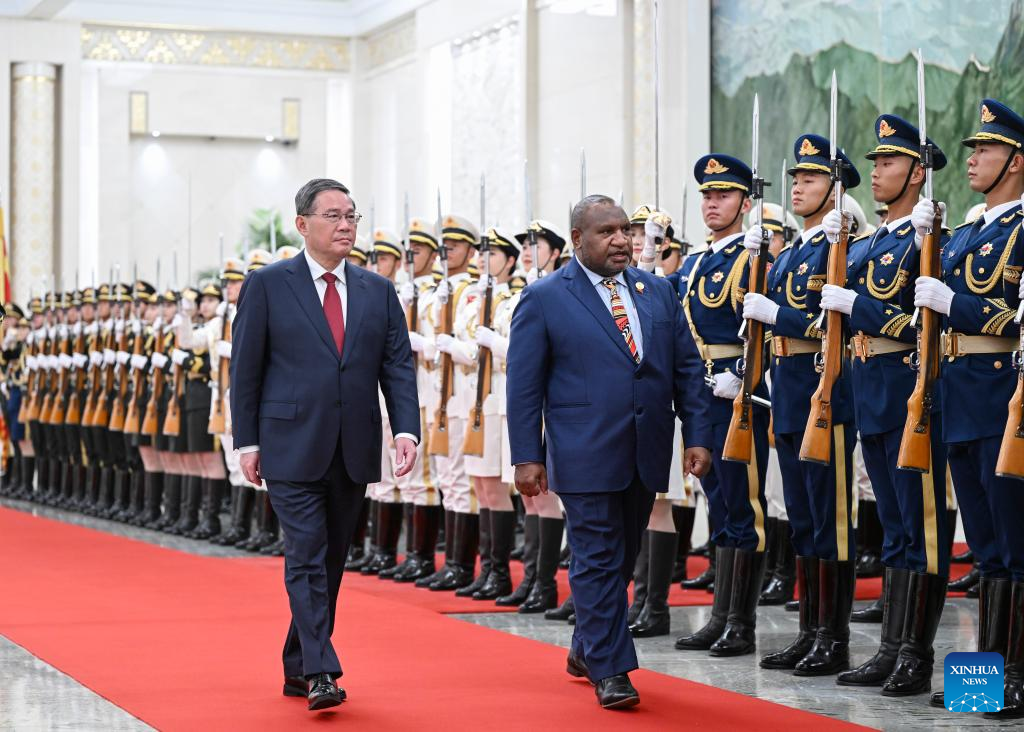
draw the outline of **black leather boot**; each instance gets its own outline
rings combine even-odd
[[[498,597],[495,601],[496,605],[505,607],[521,605],[529,595],[535,581],[537,570],[537,558],[539,547],[539,516],[535,514],[525,514],[523,521],[523,528],[522,561],[524,572],[523,580],[519,584],[511,593]]]
[[[491,536],[490,509],[480,508],[478,519],[479,530],[478,535],[478,543],[481,571],[474,581],[471,571],[471,581],[458,587],[456,591],[456,596],[463,597],[471,597],[476,592],[483,587],[487,580],[491,567],[491,558],[490,554]],[[456,540],[456,549],[460,543]],[[471,566],[475,568],[475,562]]]
[[[690,553],[692,532],[696,511],[695,507],[672,505],[673,522],[679,537],[677,545],[677,555],[673,569],[672,580],[673,584],[681,582],[687,579],[687,560]]]
[[[766,586],[761,593],[758,604],[765,606],[780,605],[792,600],[796,581],[795,551],[791,541],[789,521],[776,519],[774,533],[774,555],[775,563],[774,568]]]
[[[856,577],[856,562],[819,559],[819,621],[815,641],[807,655],[797,663],[793,674],[799,676],[815,676],[832,675],[849,668],[849,620],[853,599]]]
[[[531,614],[554,610],[558,605],[558,588],[556,579],[560,552],[564,529],[564,519],[540,517],[538,521],[538,544],[535,580],[528,596],[518,608],[518,613]]]
[[[883,530],[875,501],[864,500],[859,502],[857,535],[859,547],[858,556],[856,563],[856,577],[875,577],[884,575],[884,566],[881,561],[881,555],[884,538]]]
[[[114,471],[114,503],[103,517],[112,520],[118,520],[118,516],[124,515],[127,510],[130,503],[130,473],[126,470],[115,466]]]
[[[397,582],[404,583],[413,582],[433,574],[435,570],[435,547],[443,512],[441,506],[421,506],[417,505],[413,507],[412,518],[408,530],[412,537],[412,549],[399,571],[392,578]]]
[[[51,462],[48,458],[40,456],[37,460],[37,468],[36,483],[29,499],[38,503],[45,503],[44,498],[48,489],[49,484],[50,468]]]
[[[30,456],[22,456],[20,459],[21,468],[20,481],[12,497],[22,500],[29,500],[34,489],[35,469],[36,462],[34,457]]]
[[[454,536],[448,536],[446,541],[453,544],[452,563],[442,570],[441,575],[428,587],[432,591],[449,591],[467,588],[472,583],[476,560],[480,544],[481,526],[481,518],[479,514],[455,513],[453,525]]]
[[[415,586],[419,588],[429,589],[430,585],[442,575],[451,564],[453,560],[454,548],[454,542],[452,538],[454,534],[455,516],[455,512],[446,510],[444,517],[444,533],[445,537],[444,546],[444,564],[434,572],[423,577],[415,581]]]
[[[181,494],[181,475],[164,473],[163,478],[163,492],[162,511],[156,520],[146,525],[147,528],[160,531],[166,531],[169,526],[173,526],[180,516]]]
[[[965,592],[978,585],[980,579],[980,575],[976,563],[966,574],[955,580],[949,581],[948,590],[951,592]]]
[[[131,525],[142,525],[138,520],[140,516],[144,511],[145,503],[145,474],[142,468],[131,469],[129,478],[130,490],[129,506],[121,520]]]
[[[1012,584],[1009,579],[1001,579],[981,577],[979,584],[979,613],[978,651],[1005,653],[1008,638],[1010,599]],[[930,696],[930,705],[945,708],[943,691],[937,691]],[[1006,668],[1004,664],[1004,686]]]
[[[374,538],[372,543],[375,547],[375,551],[371,558],[359,569],[362,575],[376,575],[382,570],[395,566],[397,559],[397,545],[401,530],[403,505],[399,503],[389,503],[378,501],[376,505],[376,513],[374,525]]]
[[[189,475],[184,477],[182,505],[179,520],[168,532],[177,535],[186,535],[192,532],[198,526],[200,505],[202,498],[202,485],[203,479],[199,476]]]
[[[410,503],[402,503],[401,522],[399,526],[399,532],[403,524],[405,527],[405,537],[406,539],[405,556],[401,564],[397,563],[378,572],[378,579],[394,579],[395,575],[405,566],[405,564],[413,554],[415,547],[413,535],[413,512],[414,506]],[[396,545],[398,540],[396,536]]]
[[[94,510],[91,515],[102,517],[109,511],[114,501],[114,472],[112,468],[108,466],[104,466],[100,468],[99,491],[96,505]]]
[[[223,492],[226,484],[226,480],[203,479],[202,486],[203,506],[201,522],[189,536],[194,539],[205,540],[221,534],[220,511]]]
[[[570,617],[575,617],[575,606],[571,593],[562,604],[555,608],[550,609],[544,612],[544,618],[548,620],[561,621],[568,621]]]
[[[720,637],[714,642],[709,650],[710,655],[719,657],[744,655],[754,653],[756,646],[755,630],[756,626],[756,612],[763,582],[766,557],[764,552],[737,549],[733,560],[732,587],[729,611],[725,627]]]
[[[365,498],[362,502],[354,536],[350,546],[345,567],[346,571],[352,571],[359,570],[368,559],[365,547],[365,541],[366,537],[371,499]]]
[[[71,497],[68,507],[72,510],[77,511],[81,511],[86,504],[86,488],[85,469],[84,465],[76,462],[69,465],[71,488]]]
[[[678,638],[675,643],[675,648],[679,650],[708,650],[724,631],[731,605],[733,567],[736,551],[733,547],[716,547],[717,569],[714,597],[709,621],[699,630],[692,634]]]
[[[931,689],[931,679],[934,663],[934,652],[933,643],[941,617],[946,595],[947,577],[923,573],[912,573],[908,593],[908,606],[901,646],[895,668],[884,684],[882,694],[886,696],[907,696],[928,693]]]
[[[224,546],[229,546],[246,539],[251,535],[251,527],[255,504],[255,488],[251,485],[237,486],[231,513],[231,524],[227,531],[212,539],[213,543]]]
[[[801,659],[809,652],[815,641],[818,625],[820,592],[819,585],[819,560],[815,557],[798,557],[796,559],[797,587],[799,622],[799,631],[795,640],[782,650],[765,655],[760,662],[760,667],[768,669],[792,670]]]
[[[249,552],[258,552],[274,543],[278,537],[278,523],[270,499],[268,491],[259,491],[262,495],[257,498],[261,505],[261,509],[259,513],[259,520],[255,531],[248,540],[237,543],[236,547]]]
[[[880,646],[875,655],[857,668],[838,674],[837,684],[849,686],[881,686],[886,680],[895,667],[903,637],[904,620],[907,614],[908,597],[911,574],[909,570],[887,567],[883,587],[882,603],[883,611]]]
[[[629,628],[633,637],[642,638],[662,636],[670,634],[670,617],[668,599],[677,552],[679,535],[675,532],[665,532],[648,530],[648,551],[649,557],[647,566],[646,597],[641,611]]]
[[[149,472],[145,474],[145,503],[144,510],[141,517],[141,525],[149,526],[156,523],[160,519],[164,485],[164,473],[160,472]]]
[[[1010,594],[1008,609],[1009,620],[1006,649],[1004,656],[1004,705],[1002,711],[995,713],[985,713],[984,717],[998,720],[1007,719],[1015,719],[1024,717],[1024,582],[1013,582]]]
[[[649,550],[650,531],[646,530],[642,534],[640,547],[635,562],[633,573],[633,598],[627,613],[627,622],[630,627],[635,623],[641,612],[646,601],[648,586],[650,548]]]
[[[709,551],[709,565],[701,574],[694,578],[683,580],[679,585],[684,589],[706,589],[715,581],[716,573],[716,567],[718,556],[713,543],[709,539],[708,543]]]
[[[490,520],[489,553],[490,559],[488,576],[482,587],[471,595],[474,600],[495,600],[499,597],[507,595],[513,590],[510,573],[510,555],[515,542],[516,516],[514,511],[489,510]]]

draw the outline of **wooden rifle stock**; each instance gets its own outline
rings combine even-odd
[[[441,384],[440,399],[431,427],[429,447],[430,454],[446,456],[449,454],[449,436],[447,406],[453,392],[453,372],[454,364],[450,353],[443,353],[441,361]],[[441,320],[443,333],[451,335],[453,328],[453,303],[454,293],[449,291],[448,300],[442,306]]]
[[[163,392],[164,380],[163,370],[154,366],[152,370],[150,396],[142,423],[141,434],[149,436],[154,436],[158,434],[159,426],[158,411]],[[154,352],[163,354],[164,348],[164,329],[162,325],[155,335]]]
[[[1021,317],[1021,335],[1020,350],[1016,355],[1018,362],[1018,373],[1017,386],[1008,406],[1009,411],[995,470],[997,476],[1024,480],[1024,317]],[[1024,305],[1023,303],[1017,315],[1024,316]]]
[[[65,425],[79,425],[82,421],[82,410],[80,393],[84,387],[85,368],[76,368],[76,372],[67,406],[65,418]],[[75,354],[85,354],[85,337],[84,333],[86,324],[82,321],[74,349]]]
[[[931,409],[934,402],[934,390],[939,374],[941,360],[940,345],[940,315],[931,309],[923,307],[918,310],[919,323],[916,360],[917,374],[915,387],[907,403],[908,413],[897,458],[897,468],[927,473],[931,467]],[[939,238],[941,234],[941,215],[937,206],[931,233],[923,239],[920,254],[920,275],[940,279],[941,275]]]
[[[101,388],[102,364],[91,364],[89,368],[89,389],[86,398],[85,405],[80,422],[82,426],[94,426],[95,415],[99,396]],[[98,324],[97,326],[97,337],[94,345],[97,351],[101,351],[103,346],[102,340]]]
[[[799,459],[827,465],[831,462],[833,426],[832,403],[833,390],[841,374],[845,352],[842,313],[835,311],[826,311],[825,320],[826,328],[822,337],[821,374],[818,386],[811,399],[809,416],[801,446]],[[844,217],[838,241],[830,246],[827,267],[827,283],[845,288],[849,229]]]
[[[750,464],[753,452],[753,406],[752,395],[764,379],[764,369],[765,325],[759,321],[746,319],[746,341],[744,345],[744,362],[743,385],[733,402],[733,411],[722,453],[722,459]],[[762,244],[761,254],[751,257],[748,291],[765,294],[767,287],[766,279],[767,271],[767,248]]]
[[[102,380],[96,396],[96,402],[92,425],[100,427],[108,427],[111,420],[111,416],[108,399],[113,388],[113,364],[109,364],[102,367]],[[107,334],[104,341],[104,350],[112,349],[114,333],[113,326]]]
[[[481,347],[478,354],[478,376],[475,402],[470,412],[463,447],[464,455],[483,456],[484,452],[484,436],[485,422],[483,405],[491,391],[491,381],[493,358],[490,349]],[[483,306],[480,316],[480,324],[484,327],[490,328],[492,324],[493,290],[493,284],[489,281],[486,288]]]
[[[168,402],[167,410],[161,432],[168,437],[176,437],[180,436],[181,420],[180,404],[184,391],[184,368],[180,365],[174,364],[174,377],[171,395]]]
[[[43,391],[41,404],[37,402],[34,413],[33,418],[44,424],[48,424],[52,410],[54,382],[54,376],[52,370],[47,370],[46,375],[45,382],[41,389]],[[49,352],[46,356],[55,356],[57,349],[57,340],[56,337],[51,341]]]
[[[126,412],[123,430],[125,434],[139,434],[141,426],[141,418],[139,412],[139,403],[143,391],[144,373],[142,369],[135,369],[132,375],[132,389],[130,397],[126,401]],[[134,337],[133,356],[142,354],[145,337],[145,327],[140,322],[140,332]]]
[[[229,384],[229,360],[221,357],[218,360],[218,378],[212,412],[208,424],[208,432],[212,434],[222,434],[226,433],[225,404],[225,397]],[[222,326],[222,340],[231,341],[231,325],[228,315],[228,310],[226,306]]]
[[[110,415],[108,429],[114,432],[124,432],[126,417],[125,411],[126,407],[125,402],[127,391],[128,364],[126,362],[121,368],[117,375],[117,383]],[[118,351],[122,352],[127,348],[126,339],[127,322],[124,320],[121,334],[118,339]]]
[[[53,399],[48,423],[54,426],[60,426],[64,425],[65,413],[64,393],[67,375],[67,369],[60,367],[56,381],[56,386],[53,393]],[[64,340],[63,344],[59,348],[60,352],[59,355],[68,355],[69,338]]]
[[[413,298],[408,308],[407,315],[407,327],[410,332],[418,332],[419,312],[419,292],[413,280]],[[419,353],[413,350],[414,369],[419,366]]]
[[[29,405],[33,398],[38,380],[38,369],[29,372],[26,382],[26,387],[17,418],[18,422],[22,424],[27,424],[29,420]],[[26,360],[29,355],[35,357],[37,353],[37,348],[34,342],[28,348],[28,352],[26,355]]]

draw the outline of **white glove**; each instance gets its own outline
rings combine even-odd
[[[146,356],[139,354],[133,354],[130,359],[131,368],[137,370],[141,370],[145,368],[147,364],[147,360]]]
[[[760,253],[762,241],[762,228],[756,224],[748,228],[744,236],[743,245],[749,252],[751,257]],[[768,241],[770,241],[771,235],[768,231]]]
[[[442,352],[451,354],[456,339],[451,335],[442,333],[437,335],[436,340],[437,349]]]
[[[163,354],[158,352],[154,352],[151,356],[151,360],[153,365],[156,369],[163,369],[168,362],[167,356]]]
[[[179,304],[179,310],[183,316],[190,316],[196,311],[196,305],[195,301],[188,297],[182,297]]]
[[[446,303],[450,294],[450,286],[447,280],[442,280],[438,285],[435,292],[437,298],[440,303]]]
[[[0,391],[4,396],[9,398],[9,390],[6,382],[0,382]]]
[[[116,337],[120,338],[124,332],[124,328],[125,324],[123,320],[119,320],[114,323],[114,333]]]
[[[399,287],[398,294],[401,303],[403,307],[409,306],[415,298],[415,287],[412,282],[405,282]]]
[[[31,346],[34,342],[35,338],[33,332],[29,332],[28,336],[26,338],[26,344],[27,346]]]
[[[178,328],[184,321],[182,316],[180,313],[176,313],[170,324],[172,328]]]
[[[57,326],[57,333],[60,338],[65,339],[68,337],[68,328],[66,324],[61,324]]]
[[[89,361],[92,366],[99,367],[103,362],[103,354],[98,351],[91,351],[89,354]]]
[[[58,359],[58,366],[63,369],[69,369],[74,364],[70,356],[66,354],[59,354]]]
[[[938,279],[922,276],[916,280],[914,303],[916,307],[925,307],[944,315],[949,315],[954,294],[953,290]]]
[[[492,329],[482,326],[477,326],[475,342],[480,347],[491,349],[493,346],[496,334]]]
[[[29,371],[35,371],[38,367],[38,361],[36,357],[29,354],[26,358],[26,365]]]
[[[822,221],[823,228],[827,238],[830,243],[834,243],[838,241],[844,216],[849,221],[850,215],[847,211],[841,214],[834,208],[827,212]]]
[[[37,366],[41,369],[45,371],[50,371],[50,357],[45,355],[38,357]]]
[[[437,338],[437,345],[438,349],[451,355],[453,361],[461,365],[472,365],[476,363],[474,348],[463,343],[449,334],[440,334]]]
[[[182,366],[189,355],[189,353],[180,349],[175,348],[171,354],[171,359],[174,364],[178,366]]]
[[[93,321],[93,322],[86,326],[85,330],[86,334],[91,336],[97,334],[99,330],[99,325],[97,321]]]
[[[731,400],[735,398],[739,393],[743,382],[737,376],[727,371],[713,375],[714,384],[713,391],[714,396]]]
[[[81,334],[82,330],[82,321],[78,321],[72,325],[71,334],[77,337]]]
[[[670,221],[666,215],[662,214],[654,214],[649,217],[644,225],[644,242],[640,256],[641,261],[654,261],[657,250],[657,239],[664,239],[665,233],[668,225]]]
[[[217,343],[217,353],[220,358],[231,359],[232,345],[231,341],[219,340]]]
[[[748,293],[744,296],[743,309],[744,318],[756,320],[769,325],[775,325],[779,309],[779,306],[765,296],[758,293]]]
[[[80,353],[76,353],[71,356],[74,367],[78,369],[82,369],[86,366],[90,359],[84,354]]]
[[[130,353],[123,351],[116,351],[116,361],[119,365],[123,366],[129,362],[131,357]]]
[[[538,279],[538,271],[536,267],[531,267],[526,273],[526,283],[527,285],[531,284]]]
[[[822,288],[821,307],[826,310],[838,311],[847,315],[851,315],[854,302],[858,295],[854,291],[837,286],[826,284]]]
[[[142,328],[143,324],[141,320],[137,318],[132,320],[131,325],[131,330],[134,335],[140,335],[142,332]]]
[[[1022,278],[1019,288],[1019,290],[1018,295],[1021,300],[1024,300],[1024,278]]]
[[[52,339],[56,337],[58,331],[56,326],[49,326],[46,330],[49,338]]]
[[[408,332],[411,349],[415,352],[420,353],[424,352],[427,340],[417,332],[413,331]]]
[[[216,315],[220,317],[224,317],[227,311],[228,304],[225,300],[219,303],[216,309]]]
[[[931,231],[934,215],[934,208],[931,199],[922,199],[914,206],[911,216],[911,222],[915,229],[915,247],[920,250],[924,236],[928,235]],[[945,220],[946,204],[940,201],[938,204],[943,220]]]
[[[115,364],[116,359],[116,355],[114,351],[110,349],[105,349],[103,352],[103,364],[107,366]]]
[[[163,326],[163,320],[162,316],[157,316],[152,324],[152,328],[154,332],[159,332]]]

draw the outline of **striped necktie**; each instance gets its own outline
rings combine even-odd
[[[610,291],[611,311],[616,325],[623,336],[627,346],[636,364],[640,362],[638,351],[631,330],[631,328],[626,310],[620,295],[617,290],[617,282],[612,278],[605,278],[600,283]]]

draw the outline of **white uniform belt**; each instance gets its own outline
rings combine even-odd
[[[712,361],[727,358],[735,358],[743,355],[743,346],[739,344],[699,344],[698,350],[703,361]]]
[[[851,339],[851,347],[854,356],[860,358],[863,362],[870,358],[880,355],[915,350],[915,345],[883,337],[873,337],[862,334],[858,334]]]
[[[772,351],[774,356],[780,357],[821,352],[821,340],[808,340],[779,336],[772,337]]]

